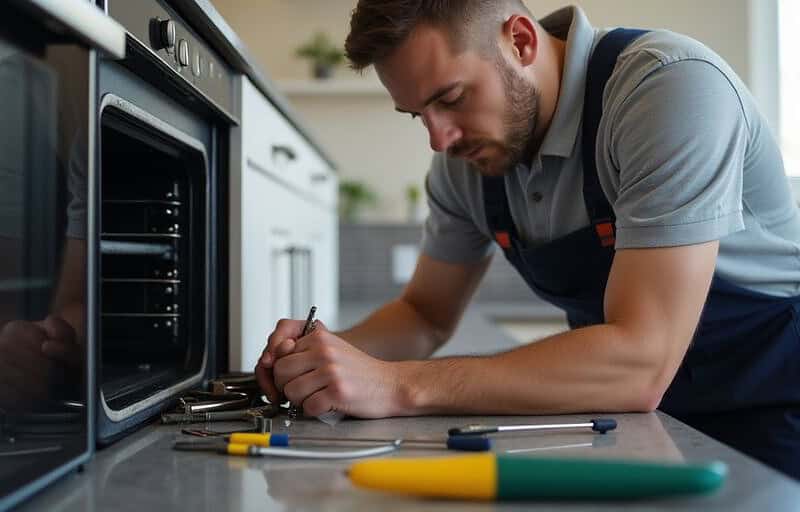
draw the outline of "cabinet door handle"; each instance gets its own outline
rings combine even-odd
[[[311,175],[311,182],[316,184],[317,183],[322,183],[327,181],[329,177],[328,174],[324,173],[315,173]]]
[[[297,156],[296,152],[289,146],[285,145],[272,145],[272,157],[274,161],[278,155],[284,155],[287,159],[291,161],[296,160]]]

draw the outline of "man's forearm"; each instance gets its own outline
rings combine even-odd
[[[408,303],[400,298],[388,303],[373,313],[361,323],[345,331],[336,334],[361,350],[377,358],[392,361],[428,358],[445,340],[437,335],[435,329]]]
[[[488,357],[450,358],[396,363],[404,382],[398,400],[398,413],[402,415],[441,414],[548,414],[591,412],[642,411],[655,409],[665,386],[674,377],[654,362],[659,360],[658,343],[630,339],[629,335],[611,325],[599,325],[564,333],[512,351]]]

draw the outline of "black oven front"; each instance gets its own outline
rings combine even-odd
[[[101,310],[98,320],[97,367],[97,437],[100,444],[112,441],[170,406],[183,391],[200,386],[228,364],[216,355],[225,355],[225,278],[226,173],[228,128],[237,121],[232,114],[233,72],[166,3],[155,0],[106,2],[107,13],[127,29],[127,49],[124,61],[104,60],[98,63],[98,175],[94,215],[98,224],[96,289]]]

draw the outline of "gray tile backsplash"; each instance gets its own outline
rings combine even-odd
[[[396,297],[405,285],[396,283],[393,277],[393,247],[414,245],[418,247],[422,237],[422,227],[418,225],[366,224],[341,224],[340,229],[340,300],[345,301],[357,301],[386,300]],[[478,290],[474,299],[481,302],[540,302],[502,255],[498,253],[494,257],[491,265]]]

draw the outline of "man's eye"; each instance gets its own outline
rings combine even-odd
[[[456,99],[449,100],[441,99],[440,102],[443,105],[450,107],[456,106],[463,101],[465,95],[466,94],[462,93],[455,98]]]

